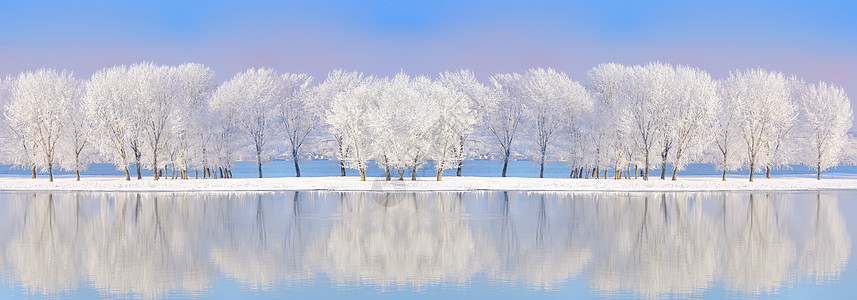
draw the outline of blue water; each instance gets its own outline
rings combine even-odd
[[[853,299],[857,282],[857,264],[851,258],[857,250],[852,244],[857,234],[857,190],[809,192],[617,193],[459,192],[388,193],[366,192],[182,193],[0,192],[0,298],[83,298],[328,299],[335,298],[512,299],[707,298]]]
[[[462,175],[469,176],[500,177],[502,168],[502,161],[480,160],[468,160],[463,164]],[[340,176],[339,162],[331,160],[301,161],[301,168],[302,176]],[[263,177],[291,177],[295,176],[293,161],[271,161],[263,163]],[[511,161],[507,171],[507,176],[514,177],[539,177],[539,163],[532,161]],[[570,170],[566,162],[556,161],[547,161],[545,168],[545,177],[554,178],[569,178]],[[86,171],[82,172],[82,176],[124,176],[123,171],[117,171],[115,166],[107,164],[93,164]],[[242,161],[236,163],[233,173],[234,178],[253,178],[258,177],[256,162]],[[679,177],[691,175],[703,175],[718,176],[722,174],[708,164],[690,164],[686,170],[679,172]],[[788,168],[773,171],[774,176],[783,175],[802,177],[815,177],[815,171],[803,165],[795,165]],[[857,166],[840,166],[823,172],[823,177],[850,177],[857,176]],[[29,176],[31,171],[6,165],[0,165],[0,176]],[[437,176],[430,162],[424,167],[418,170],[418,176],[425,177]],[[384,171],[371,163],[366,176],[377,177],[384,176]],[[747,176],[747,170],[728,172],[728,177],[743,178]],[[73,176],[73,172],[58,170],[54,174],[60,176]],[[352,169],[346,169],[347,176],[359,176],[359,172]],[[444,176],[455,176],[456,170],[444,170]],[[661,170],[655,169],[650,172],[650,176],[659,176]],[[145,170],[141,173],[147,177],[152,176],[151,170]],[[670,176],[672,169],[669,165],[667,175]],[[43,171],[38,176],[46,176]],[[409,171],[405,176],[411,176]],[[613,174],[612,169],[609,174]]]

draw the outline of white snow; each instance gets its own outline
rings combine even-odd
[[[751,183],[745,178],[731,178],[725,182],[714,176],[684,177],[676,181],[653,179],[647,181],[641,180],[584,179],[550,178],[445,177],[438,183],[434,177],[420,178],[415,182],[409,180],[388,182],[380,178],[369,178],[364,182],[359,181],[359,177],[326,177],[229,179],[165,180],[154,181],[150,179],[126,181],[122,178],[112,177],[83,177],[79,183],[72,177],[57,177],[53,183],[44,178],[33,179],[20,177],[10,177],[0,178],[0,191],[164,191],[179,192],[202,191],[280,191],[303,190],[352,191],[477,191],[481,190],[504,191],[675,191],[689,191],[802,190],[857,189],[857,177],[846,176],[820,180],[794,177],[767,179],[761,178]]]

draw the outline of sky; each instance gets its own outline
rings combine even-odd
[[[588,69],[599,63],[643,64],[652,61],[691,65],[708,70],[715,78],[724,78],[732,70],[759,67],[796,75],[810,82],[827,81],[844,87],[849,92],[857,96],[857,3],[848,1],[646,1],[443,1],[376,1],[180,1],[1,1],[0,6],[0,76],[45,67],[70,70],[82,78],[103,67],[147,61],[170,65],[191,61],[210,65],[222,81],[250,67],[270,67],[280,72],[307,73],[322,81],[330,69],[340,68],[387,76],[402,70],[408,73],[434,75],[441,71],[468,68],[484,81],[493,73],[523,72],[532,67],[553,67],[582,82]]]

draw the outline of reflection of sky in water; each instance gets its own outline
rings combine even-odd
[[[0,297],[63,297],[130,296],[146,298],[197,296],[225,299],[252,296],[263,298],[355,296],[392,297],[515,298],[525,296],[569,297],[702,297],[711,298],[756,296],[846,298],[857,283],[851,241],[857,225],[848,221],[857,212],[856,191],[785,193],[584,193],[566,194],[514,193],[415,193],[384,194],[314,192],[243,194],[203,194],[67,193],[48,194],[0,193],[0,271],[4,277]]]

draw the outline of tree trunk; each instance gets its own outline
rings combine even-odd
[[[412,175],[411,177],[412,181],[416,181],[417,179],[417,167],[415,166],[413,166],[411,172],[412,170]]]
[[[457,173],[456,171],[456,176],[462,176],[462,167],[465,155],[463,153],[464,144],[465,140],[463,137],[459,145],[459,152],[461,160],[458,162]]]
[[[292,151],[292,155],[294,163],[296,173],[296,177],[301,177],[299,165],[298,154],[295,148]]]
[[[604,174],[603,178],[606,179],[608,179],[608,174],[609,168],[604,170]]]
[[[634,164],[634,175],[635,173],[634,179],[638,179],[638,165],[636,164]]]
[[[677,179],[677,167],[674,167],[673,173],[672,176],[672,181],[676,181]]]
[[[753,182],[754,172],[754,167],[756,166],[751,161],[749,171],[750,172],[749,177],[749,181],[752,182]]]
[[[437,170],[437,181],[441,181],[442,173],[443,170]]]
[[[127,164],[124,168],[125,174],[125,179],[126,181],[130,181],[130,175],[129,170]]]
[[[223,167],[219,167],[218,169],[220,178],[225,178],[224,176]],[[262,178],[261,176],[258,178]]]
[[[258,178],[263,178],[262,171],[261,150],[257,150],[257,158],[258,174]],[[222,174],[222,170],[221,173],[221,177],[223,177]]]
[[[385,179],[386,181],[390,181],[391,179],[391,173],[389,164],[389,160],[388,160],[386,155],[384,155],[384,161],[385,175]]]
[[[649,155],[649,151],[650,150],[646,149],[645,154],[645,163],[644,176],[644,180],[648,181],[649,179],[649,172],[650,166]]]
[[[33,164],[31,169],[32,171],[32,177],[30,178],[35,179],[37,178],[37,176],[36,168],[35,164]]]
[[[821,158],[821,151],[819,148],[818,152],[817,161],[817,180],[820,180],[821,178],[821,170],[820,166]]]
[[[49,182],[53,182],[52,164],[53,163],[48,163],[49,180]]]
[[[77,167],[75,171],[76,175],[76,181],[80,181],[80,172],[78,168]]]
[[[138,151],[136,150],[138,149],[134,149],[134,164],[137,168],[137,180],[142,180],[143,178],[143,174],[144,173],[140,172],[140,156],[144,155]],[[157,172],[157,170],[153,170],[156,172]]]
[[[769,164],[767,167],[766,165],[766,179],[770,179],[771,177],[771,168]]]
[[[366,181],[365,169],[360,169],[359,171],[360,173],[361,181]]]
[[[194,169],[195,179],[198,179],[198,170],[196,168]]]
[[[665,180],[666,168],[666,163],[664,160],[662,163],[661,175],[660,179]]]
[[[501,177],[506,177],[507,170],[509,158],[508,157],[508,151],[507,153],[504,157],[504,162],[502,170]]]
[[[157,151],[153,151],[153,176],[155,181],[157,181],[159,178],[159,171],[157,161]]]
[[[541,152],[540,163],[540,173],[539,178],[544,178],[544,171],[545,157],[545,153],[544,148]]]
[[[227,172],[228,178],[233,178],[233,173],[232,175],[231,169],[227,169]]]
[[[344,163],[340,161],[341,176],[343,177],[346,176],[346,171],[344,165]]]
[[[722,181],[726,181],[726,174],[727,172],[724,168],[722,175]]]

